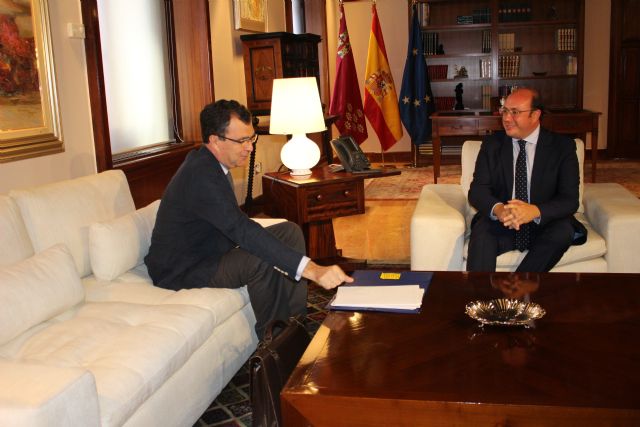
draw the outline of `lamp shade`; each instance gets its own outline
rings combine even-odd
[[[286,135],[320,132],[326,129],[317,83],[315,77],[274,79],[271,102],[270,133]]]
[[[311,168],[317,164],[320,158],[320,151],[316,143],[305,136],[306,132],[318,132],[326,129],[316,81],[314,77],[275,79],[273,83],[273,88],[271,104],[270,133],[277,134],[292,135],[291,139],[283,146],[281,153],[281,160],[284,165],[291,170],[291,176],[307,176],[311,174]]]

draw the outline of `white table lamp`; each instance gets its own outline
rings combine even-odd
[[[314,77],[274,79],[271,103],[271,112],[269,133],[273,134],[292,135],[291,139],[283,146],[281,153],[281,160],[284,165],[291,170],[291,175],[296,176],[311,175],[311,168],[317,164],[320,158],[320,150],[316,143],[307,137],[306,133],[320,132],[326,130],[317,84],[315,76]]]

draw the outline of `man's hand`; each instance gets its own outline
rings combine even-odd
[[[302,276],[316,283],[325,289],[332,289],[345,282],[349,283],[353,282],[353,278],[349,277],[338,265],[326,266],[321,266],[310,260],[302,273]]]
[[[528,223],[541,216],[541,213],[539,209],[536,205],[530,204],[520,200],[515,199],[510,201],[503,207],[507,213],[501,221],[504,226],[512,229],[519,230],[520,226]]]

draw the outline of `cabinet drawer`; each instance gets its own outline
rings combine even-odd
[[[494,132],[503,130],[501,118],[497,117],[491,118],[482,118],[478,119],[478,134],[480,135],[489,134]]]
[[[553,119],[552,130],[559,133],[568,134],[580,133],[584,132],[588,132],[592,130],[592,117],[573,117],[569,116],[567,117],[554,117]]]
[[[445,119],[443,120],[437,120],[438,133],[442,136],[455,135],[472,135],[476,134],[477,130],[477,119]]]
[[[361,189],[364,185],[358,185],[358,182],[340,183],[315,187],[306,188],[306,202],[305,222],[329,219],[336,217],[364,213],[364,199],[360,193]]]

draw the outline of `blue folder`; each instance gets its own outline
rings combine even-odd
[[[427,292],[428,286],[432,280],[433,272],[412,271],[392,272],[388,272],[380,270],[356,270],[352,275],[355,281],[341,286],[372,286],[417,285],[422,288]],[[333,307],[333,298],[326,307],[331,310],[344,311],[371,311],[401,313],[420,313],[420,308],[411,310],[387,308],[345,307],[347,306]],[[395,276],[399,274],[399,277],[389,278],[382,278],[386,276]]]

